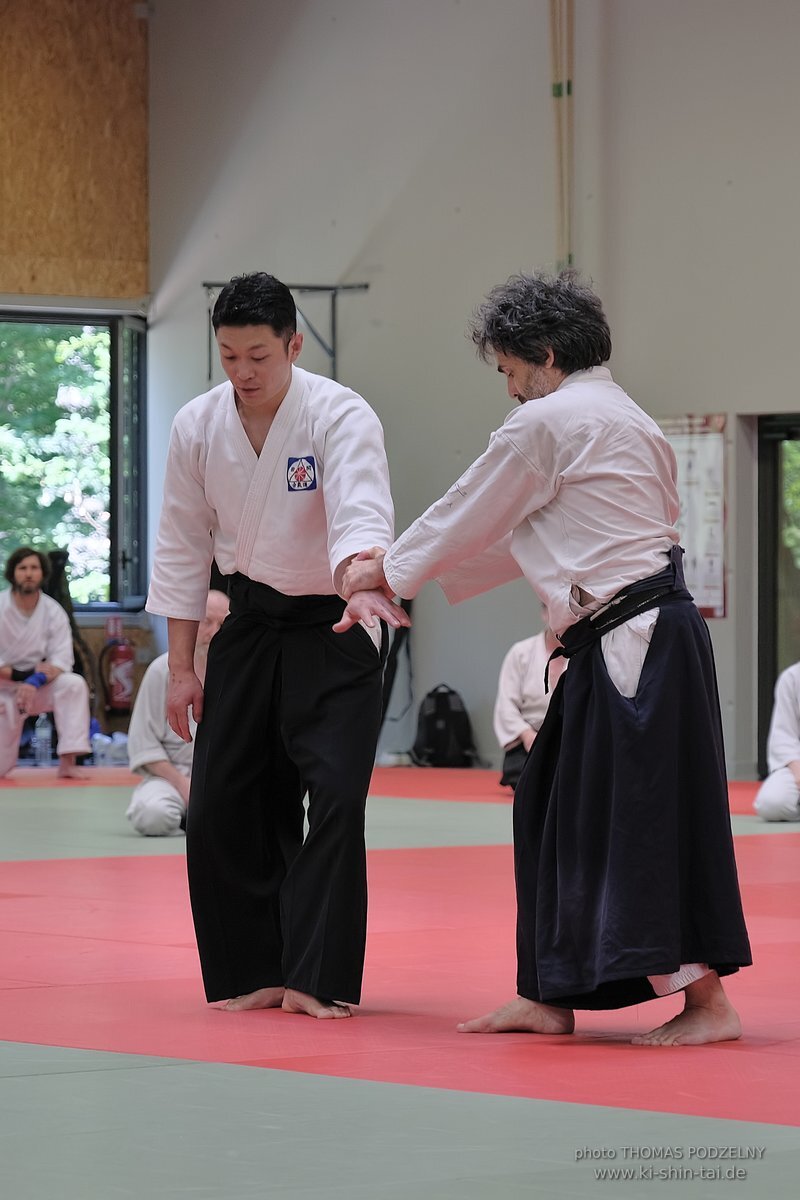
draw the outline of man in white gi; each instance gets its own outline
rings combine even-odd
[[[136,831],[144,836],[175,836],[185,831],[194,742],[186,742],[171,729],[167,720],[168,656],[165,652],[148,666],[137,693],[129,725],[127,749],[130,769],[144,777],[133,791],[126,815]],[[229,600],[223,592],[213,589],[208,594],[205,617],[199,624],[194,656],[194,670],[200,683],[204,683],[209,642],[221,627],[229,611]],[[190,731],[193,737],[197,726],[190,718]]]
[[[220,293],[211,316],[227,382],[188,403],[174,419],[166,470],[164,500],[147,608],[169,618],[168,722],[188,742],[190,707],[198,724],[187,821],[187,855],[192,906],[207,998],[237,1009],[274,1007],[319,1018],[347,1017],[360,998],[366,928],[365,804],[380,723],[382,646],[375,613],[397,627],[409,619],[380,594],[356,598],[366,617],[340,638],[331,631],[346,605],[337,592],[348,562],[363,545],[389,546],[393,536],[393,513],[381,423],[363,399],[347,387],[294,366],[303,342],[290,289],[267,273],[236,277]],[[203,616],[212,556],[227,579],[232,615],[211,643],[204,688],[192,667],[198,620]],[[304,793],[308,793],[308,832],[304,839]]]
[[[759,789],[754,802],[755,811],[766,821],[800,821],[800,663],[795,663],[780,674],[775,686],[773,710],[767,740],[768,775]]]
[[[599,299],[569,272],[557,278],[521,275],[494,289],[476,315],[472,333],[482,358],[494,361],[518,407],[491,438],[486,452],[388,550],[370,550],[346,572],[344,593],[383,586],[387,593],[412,598],[427,579],[436,578],[452,603],[524,574],[544,604],[571,664],[559,681],[515,792],[514,819],[518,971],[516,999],[492,1013],[458,1027],[466,1032],[572,1033],[575,1008],[618,1008],[684,989],[686,1006],[676,1018],[633,1041],[653,1045],[700,1043],[739,1038],[741,1025],[719,979],[751,961],[733,854],[718,698],[709,632],[685,587],[675,525],[679,510],[674,454],[656,424],[615,384],[605,364],[612,350],[609,329]],[[363,592],[353,616],[363,612]]]
[[[566,665],[565,658],[557,658],[549,666],[549,690],[545,692],[545,676],[550,658],[559,646],[558,640],[547,623],[546,609],[541,608],[545,625],[543,632],[513,644],[505,655],[500,672],[493,716],[495,737],[504,753],[501,786],[515,787],[527,756],[544,719],[552,691]]]
[[[42,592],[49,568],[46,556],[29,547],[21,547],[11,554],[5,566],[5,577],[12,586],[0,594],[0,777],[5,776],[17,763],[20,737],[26,717],[52,711],[58,735],[57,750],[58,759],[57,778],[84,778],[87,773],[76,765],[76,756],[89,753],[89,694],[85,679],[72,672],[74,657],[72,633],[68,616],[60,604]]]

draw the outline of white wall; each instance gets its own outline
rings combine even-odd
[[[401,530],[477,455],[509,407],[501,381],[475,357],[463,334],[470,312],[489,287],[520,268],[553,267],[555,194],[547,0],[307,0],[290,6],[257,0],[156,0],[151,21],[152,322],[150,348],[151,514],[157,519],[168,425],[177,407],[207,386],[207,313],[202,281],[262,268],[292,282],[369,282],[370,290],[340,298],[339,377],[366,395],[384,422]],[[575,245],[579,264],[594,279],[609,312],[616,348],[612,366],[621,383],[654,415],[715,411],[730,413],[730,617],[713,623],[731,768],[740,778],[752,773],[755,760],[752,427],[736,415],[797,409],[790,364],[798,164],[796,129],[800,82],[791,57],[800,40],[800,5],[783,0],[577,0]],[[416,694],[444,680],[464,694],[483,754],[497,756],[489,724],[497,672],[507,644],[539,627],[537,604],[525,585],[518,583],[451,609],[433,584],[417,600],[414,640]],[[397,750],[409,743],[411,722],[390,729]],[[307,342],[303,364],[319,370],[322,358]]]
[[[595,276],[613,328],[615,377],[656,417],[685,413],[728,413],[728,618],[710,622],[715,645],[730,771],[739,778],[753,776],[756,756],[756,475],[753,413],[800,411],[792,350],[798,318],[797,287],[800,245],[795,231],[800,174],[797,134],[800,88],[796,59],[800,36],[800,7],[795,0],[608,0],[578,0],[579,44],[591,64],[595,120],[580,121],[584,149],[589,138],[602,148],[602,162],[585,175],[586,156],[579,158],[578,180],[602,198],[599,206],[578,193],[580,263]],[[596,24],[589,44],[579,34],[588,30],[588,18]]]

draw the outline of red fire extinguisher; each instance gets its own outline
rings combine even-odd
[[[105,707],[107,712],[129,712],[132,706],[134,683],[134,650],[132,644],[123,636],[122,617],[115,616],[107,618],[105,625],[107,641],[99,656],[100,675],[105,698]]]

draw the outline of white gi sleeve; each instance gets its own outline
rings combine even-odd
[[[179,413],[172,428],[165,474],[164,494],[146,611],[164,616],[189,620],[202,620],[205,614],[211,563],[213,555],[212,530],[216,525],[216,513],[206,500],[201,444],[191,438],[191,431],[183,429]]]
[[[508,533],[501,540],[473,557],[464,560],[455,567],[438,576],[437,581],[450,604],[455,604],[507,583],[523,575],[522,569],[511,553],[512,533]]]
[[[520,742],[523,733],[529,726],[522,715],[524,674],[525,670],[518,646],[514,645],[510,648],[503,661],[499,678],[498,688],[493,717],[494,732],[501,748],[506,750],[516,743]]]
[[[166,676],[153,669],[152,663],[145,673],[137,693],[130,720],[127,745],[130,771],[136,772],[148,764],[159,761],[171,761],[163,742],[166,726],[166,691],[164,687]]]
[[[786,765],[792,761],[800,761],[800,666],[794,666],[781,673],[775,685],[774,704],[767,741],[768,768],[770,773]]]
[[[336,568],[347,558],[373,546],[385,549],[392,544],[394,533],[394,515],[382,426],[376,415],[360,397],[352,393],[325,432],[323,490],[328,532],[328,552],[331,574],[335,578]]]
[[[72,631],[67,614],[57,601],[53,600],[47,611],[46,646],[44,656],[45,660],[50,662],[64,672],[72,671],[74,663],[74,649]]]
[[[467,470],[446,493],[406,530],[390,549],[384,561],[385,578],[398,596],[412,599],[426,580],[436,578],[443,586],[448,585],[446,593],[452,603],[521,575],[519,567],[513,568],[509,562],[510,534],[525,518],[552,499],[554,489],[549,479],[533,465],[501,430],[492,435],[486,451]],[[462,576],[468,568],[474,577],[473,587],[468,588]],[[491,565],[494,569],[487,575],[482,575]]]

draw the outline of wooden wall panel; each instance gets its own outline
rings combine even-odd
[[[0,293],[137,299],[147,293],[148,224],[147,217],[147,5],[123,0],[0,0],[0,42],[3,48],[0,75]]]

